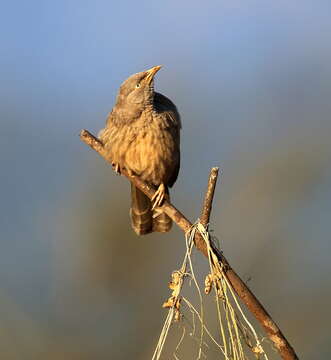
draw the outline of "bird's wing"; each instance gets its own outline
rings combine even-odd
[[[173,127],[179,131],[181,128],[181,121],[180,116],[177,109],[175,105],[170,99],[163,95],[159,93],[155,92],[154,97],[154,108],[157,112],[164,113],[166,114],[167,118],[168,119],[167,124],[169,127]]]
[[[170,187],[174,184],[177,178],[179,172],[180,164],[180,139],[181,119],[176,107],[172,101],[165,96],[159,93],[155,93],[154,98],[154,108],[162,117],[165,128],[172,136],[176,147],[174,153],[174,157],[173,161],[175,162],[174,169],[169,180],[167,185]]]

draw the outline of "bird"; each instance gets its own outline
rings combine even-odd
[[[144,181],[155,188],[155,194],[151,200],[140,190],[131,183],[131,206],[130,210],[131,226],[137,235],[142,235],[154,232],[169,232],[172,226],[172,220],[162,211],[161,207],[165,199],[170,200],[169,187],[173,186],[178,176],[180,165],[180,141],[181,119],[176,106],[169,98],[162,94],[154,91],[154,76],[161,68],[161,64],[147,70],[133,74],[122,83],[117,95],[115,104],[107,118],[105,127],[99,132],[98,137],[103,145],[107,160],[111,162],[115,171],[119,174],[123,168],[133,175],[137,175]]]

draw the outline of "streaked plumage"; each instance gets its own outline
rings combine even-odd
[[[99,138],[103,142],[111,160],[120,168],[124,168],[138,175],[145,181],[159,188],[162,193],[162,183],[165,187],[165,195],[169,196],[167,186],[171,187],[177,179],[180,163],[180,130],[181,126],[180,117],[175,105],[167,97],[154,91],[153,77],[160,67],[154,67],[150,70],[132,75],[122,84],[118,94],[116,103],[107,120],[106,126],[99,134]],[[133,187],[132,192],[131,220],[134,229],[139,235],[155,231],[165,232],[170,230],[171,221],[157,206],[154,210],[150,201],[142,192]]]

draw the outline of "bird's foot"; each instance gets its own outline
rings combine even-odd
[[[154,207],[152,218],[154,219],[163,214],[164,213],[162,209],[158,207],[156,207],[155,209]]]
[[[153,194],[152,200],[151,198],[153,204],[152,209],[153,210],[157,207],[161,206],[166,194],[166,189],[164,184],[162,183],[161,183],[158,188],[154,195]]]
[[[117,163],[112,162],[112,167],[116,174],[118,175],[122,174],[121,173],[120,165]]]

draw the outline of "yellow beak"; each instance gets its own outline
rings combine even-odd
[[[156,66],[155,66],[145,72],[147,74],[145,78],[145,80],[146,80],[148,84],[150,84],[154,77],[156,73],[160,70],[162,66],[160,65]]]

